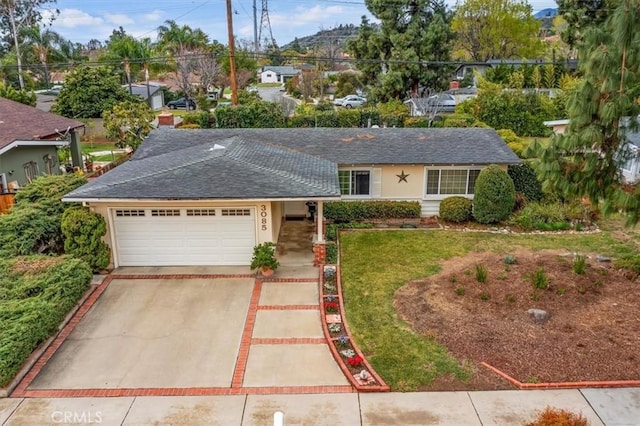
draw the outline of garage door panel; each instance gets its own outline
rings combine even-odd
[[[210,208],[154,209],[151,215],[152,209],[136,208],[124,211],[115,210],[114,219],[118,263],[122,266],[168,266],[191,265],[246,265],[250,263],[255,243],[255,217],[253,209],[241,208]]]

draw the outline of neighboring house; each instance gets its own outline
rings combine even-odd
[[[78,131],[84,127],[83,123],[63,117],[0,97],[0,193],[24,186],[40,175],[51,174],[57,174],[61,172],[57,153],[58,148],[71,145],[73,165],[81,167],[80,138]]]
[[[291,66],[264,66],[259,69],[258,72],[259,81],[262,83],[284,83],[298,74],[301,70]]]
[[[626,134],[626,158],[624,162],[620,167],[621,174],[625,182],[633,184],[640,181],[640,133],[627,131]],[[543,124],[553,129],[554,134],[564,134],[566,131],[570,121],[568,118],[560,120],[544,121]]]
[[[455,78],[458,80],[463,80],[466,74],[469,73],[484,75],[488,69],[497,67],[501,65],[505,65],[517,68],[523,65],[544,65],[548,63],[543,60],[532,60],[510,59],[491,59],[485,62],[466,62],[459,65],[455,71]],[[576,59],[568,59],[563,64],[569,72],[574,73],[577,69],[578,63]]]
[[[159,84],[149,84],[149,89],[145,83],[131,84],[131,94],[138,96],[148,103],[153,110],[158,110],[162,109],[165,103],[164,100],[164,94],[162,90],[162,86]],[[122,85],[126,90],[130,90],[128,85]]]
[[[473,198],[475,180],[482,169],[490,164],[508,165],[521,162],[494,130],[478,128],[379,129],[337,128],[208,129],[184,130],[161,127],[150,134],[129,161],[66,195],[63,200],[69,202],[82,202],[105,217],[108,225],[107,242],[111,245],[114,266],[201,265],[249,265],[254,244],[270,241],[277,242],[282,223],[288,218],[305,216],[305,202],[314,201],[317,205],[316,245],[323,245],[322,223],[324,202],[335,200],[409,200],[421,203],[423,216],[437,215],[440,201],[454,195]]]

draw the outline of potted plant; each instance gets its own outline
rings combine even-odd
[[[276,244],[272,242],[265,242],[255,246],[254,249],[251,265],[250,264],[251,269],[256,269],[264,276],[271,276],[280,265],[275,256]]]

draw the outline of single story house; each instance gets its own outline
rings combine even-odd
[[[258,78],[261,83],[284,83],[298,74],[301,70],[291,66],[263,66],[258,71]]]
[[[162,85],[155,83],[156,84],[149,83],[149,87],[144,83],[136,83],[131,85],[131,94],[138,96],[148,103],[152,110],[159,110],[163,108],[165,104],[164,99],[164,92],[160,89],[162,89]],[[129,90],[129,85],[122,85],[125,89]]]
[[[289,218],[306,214],[305,202],[314,201],[317,205],[316,244],[324,244],[322,233],[323,202],[337,200],[412,200],[421,203],[423,216],[438,215],[440,200],[455,195],[473,198],[475,180],[482,169],[490,164],[508,165],[521,162],[493,129],[473,128],[382,129],[342,128],[199,129],[185,130],[160,127],[152,132],[129,161],[66,195],[63,200],[69,202],[81,202],[105,217],[108,225],[107,241],[112,249],[114,266],[203,265],[249,265],[254,245],[264,242],[277,242],[282,223]]]
[[[30,106],[0,97],[0,193],[8,192],[23,186],[40,175],[61,173],[58,155],[58,148],[71,145],[72,162],[74,166],[82,167],[79,131],[85,127],[83,123],[34,108]]]

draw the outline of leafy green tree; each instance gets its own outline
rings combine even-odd
[[[562,39],[571,47],[575,47],[582,39],[589,27],[603,25],[609,14],[610,8],[614,7],[616,0],[557,0],[558,8],[558,15],[563,17],[567,25],[561,35]]]
[[[52,109],[54,113],[71,118],[97,118],[102,116],[103,111],[110,109],[117,103],[129,99],[129,95],[125,89],[121,87],[118,77],[109,67],[96,67],[80,66],[71,71],[65,80],[65,85],[61,90]]]
[[[638,116],[640,112],[640,40],[640,4],[635,0],[621,0],[602,26],[592,26],[585,32],[580,52],[580,70],[583,74],[583,78],[577,89],[570,94],[568,101],[568,115],[570,123],[565,134],[555,136],[549,148],[540,152],[537,170],[545,188],[556,190],[569,199],[576,197],[586,197],[595,205],[604,200],[604,211],[621,210],[627,213],[629,222],[636,223],[640,220],[640,186],[627,191],[620,178],[620,168],[629,156],[627,133],[638,129]]]
[[[518,136],[548,136],[550,129],[543,125],[543,121],[565,118],[565,111],[556,109],[563,104],[557,104],[546,95],[534,92],[523,92],[519,90],[504,90],[502,86],[490,83],[480,77],[478,97],[463,102],[457,107],[461,112],[472,114],[477,121],[483,122],[493,128],[500,129],[510,129]]]
[[[459,48],[466,52],[470,59],[484,62],[490,59],[533,58],[543,53],[544,47],[538,36],[541,23],[532,16],[532,8],[526,0],[465,0],[456,8],[451,25],[457,37],[456,42]]]
[[[368,96],[374,100],[385,101],[392,98],[402,99],[409,95],[418,96],[420,87],[437,88],[445,87],[452,69],[438,62],[449,61],[453,39],[453,34],[450,28],[451,14],[442,0],[399,0],[392,5],[386,0],[366,0],[366,5],[369,10],[380,22],[380,29],[374,28],[364,16],[357,38],[348,42],[348,47],[358,62],[358,67],[363,73],[366,81],[372,82],[373,87]]]
[[[101,239],[106,233],[106,223],[103,217],[85,207],[78,206],[66,210],[62,217],[61,225],[61,229],[65,239],[64,244],[65,253],[85,261],[91,268],[95,272],[105,269],[110,263],[110,247]]]
[[[13,86],[4,87],[0,81],[0,97],[12,100],[30,106],[35,107],[37,102],[37,97],[33,91],[20,90],[16,90]]]
[[[356,89],[363,89],[364,85],[361,74],[357,72],[342,72],[338,74],[336,86],[337,86],[335,96],[338,97],[343,97],[352,94],[356,93]]]
[[[486,224],[499,222],[507,218],[512,212],[515,205],[515,188],[512,180],[504,169],[497,165],[490,165],[481,171],[476,181],[474,190],[473,215],[478,222]]]
[[[103,112],[103,124],[107,132],[107,138],[117,139],[117,145],[122,148],[129,147],[135,150],[152,129],[151,123],[154,118],[154,113],[146,103],[136,100],[126,100],[116,104],[110,109]]]

